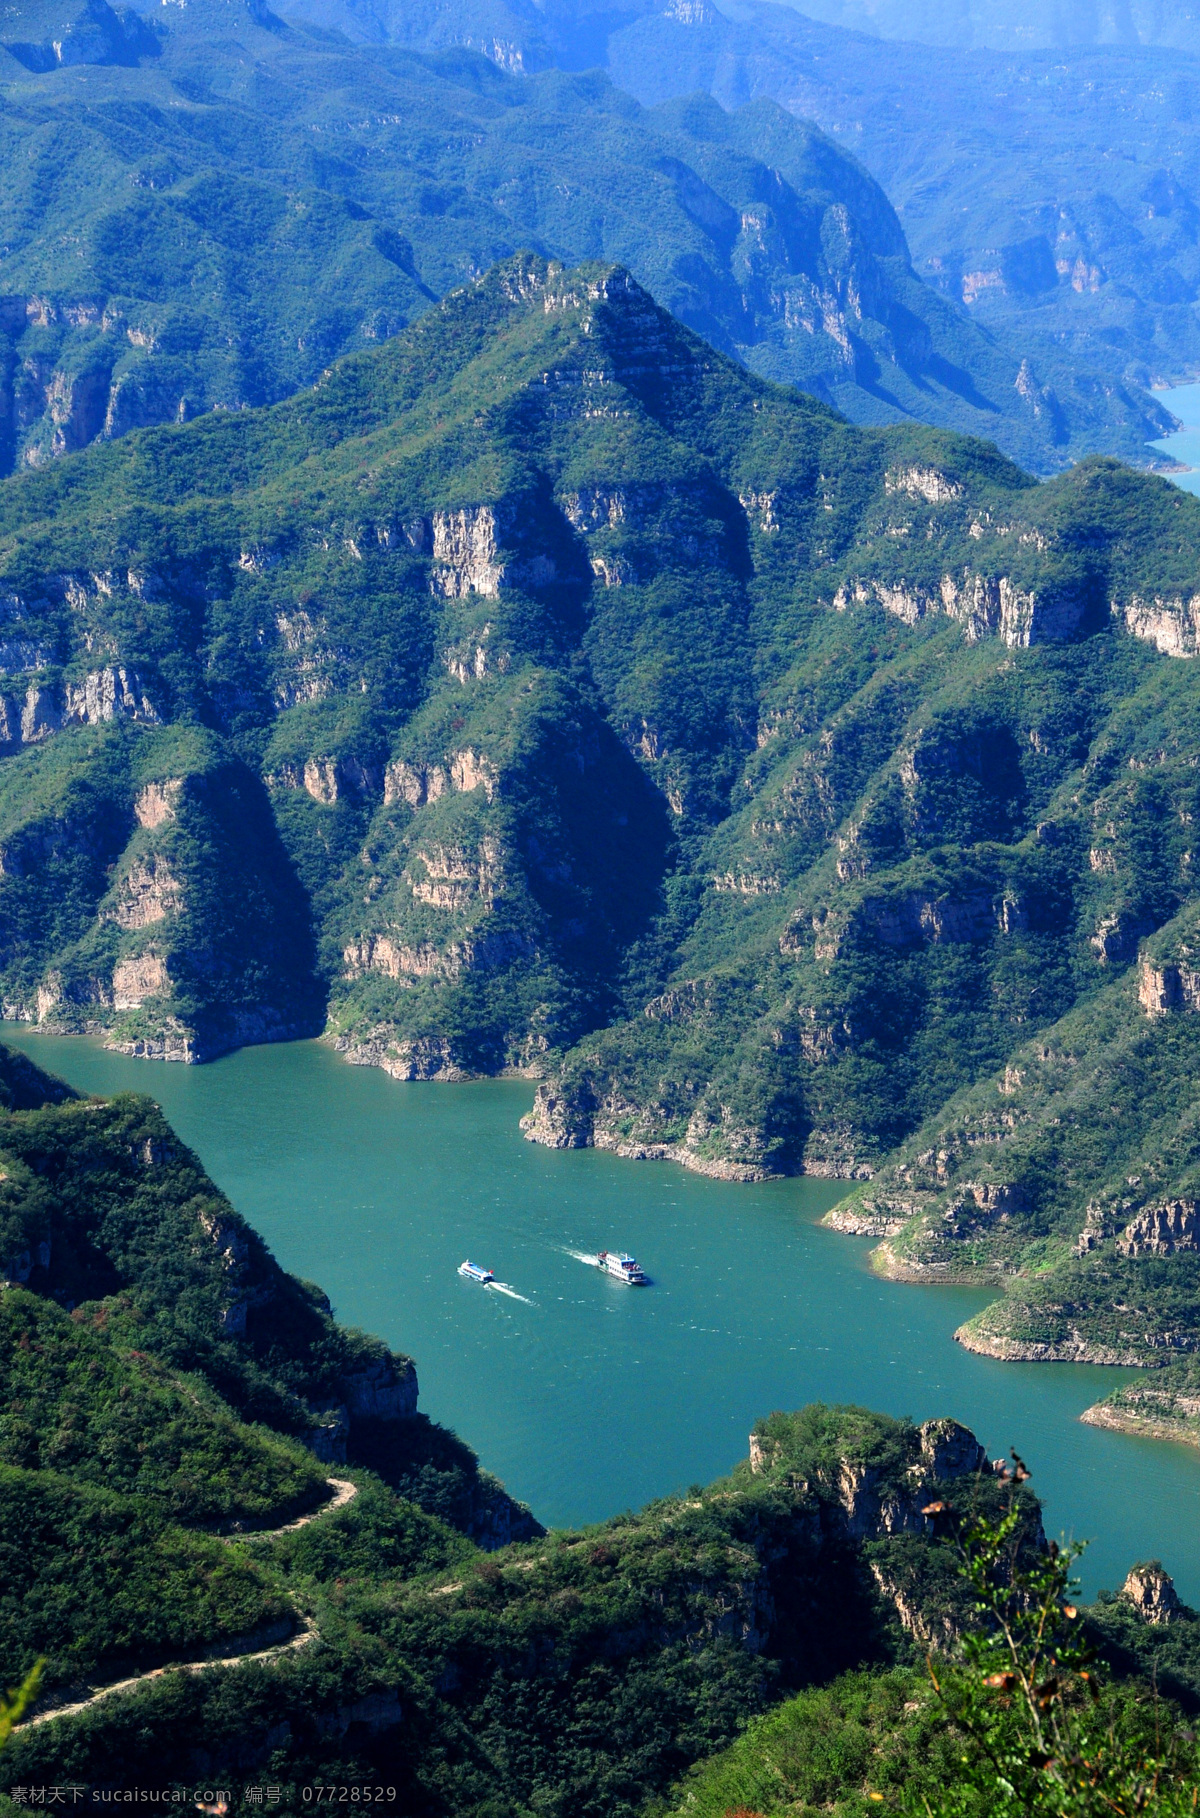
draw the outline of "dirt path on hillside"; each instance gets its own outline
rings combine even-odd
[[[314,1510],[289,1523],[272,1530],[254,1530],[236,1531],[220,1536],[227,1544],[244,1540],[270,1540],[286,1534],[300,1530],[315,1520],[329,1515],[347,1505],[358,1493],[359,1486],[350,1481],[330,1478],[326,1481],[336,1492],[331,1499]]]
[[[237,1654],[210,1657],[190,1662],[172,1663],[104,1686],[85,1699],[48,1709],[25,1719],[15,1728],[14,1733],[78,1714],[112,1697],[126,1694],[172,1673],[195,1674],[234,1667],[251,1662],[269,1662],[310,1645],[318,1636],[317,1628],[310,1619],[305,1618],[299,1631],[285,1640]],[[329,1479],[335,1494],[326,1504],[294,1521],[272,1530],[222,1536],[227,1543],[245,1539],[269,1539],[301,1529],[313,1521],[346,1506],[358,1494],[358,1486],[348,1480]]]

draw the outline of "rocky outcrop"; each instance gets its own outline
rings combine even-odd
[[[233,1273],[240,1272],[246,1264],[249,1256],[249,1247],[245,1230],[240,1221],[219,1213],[202,1209],[198,1216],[200,1228],[227,1272]]]
[[[102,432],[106,418],[109,396],[109,371],[102,366],[77,372],[54,372],[46,396],[47,415],[51,426],[50,454],[58,456],[82,449]],[[37,444],[32,444],[27,454],[27,459],[37,451]]]
[[[837,959],[848,940],[866,936],[890,948],[905,949],[929,943],[982,942],[998,932],[1014,932],[1020,919],[1009,896],[983,888],[958,895],[933,895],[917,889],[896,897],[868,896],[848,912],[836,909],[818,911],[810,917],[815,958],[827,961]],[[780,951],[786,954],[800,951],[809,938],[802,919],[788,925],[780,939]]]
[[[1200,594],[1144,598],[1134,593],[1125,603],[1113,602],[1112,614],[1134,636],[1153,645],[1161,653],[1179,658],[1193,658],[1200,653]]]
[[[183,789],[183,779],[170,779],[145,785],[135,797],[134,812],[138,825],[145,829],[152,830],[175,818]]]
[[[533,1109],[520,1120],[520,1127],[526,1140],[554,1149],[577,1149],[593,1146],[595,1102],[588,1094],[564,1093],[551,1083],[542,1083],[537,1087]]]
[[[32,683],[21,700],[0,695],[0,742],[9,746],[37,744],[69,725],[95,725],[121,718],[149,724],[159,724],[159,717],[136,671],[122,667],[111,667],[88,673],[80,682],[68,682],[60,687]]]
[[[372,1426],[411,1419],[418,1409],[418,1378],[413,1360],[387,1352],[369,1360],[360,1369],[344,1374],[337,1382],[337,1397],[311,1406],[313,1423],[304,1436],[304,1442],[322,1463],[345,1464],[356,1431],[368,1423]]]
[[[1070,641],[1077,637],[1085,619],[1086,601],[1073,595],[1038,594],[1020,587],[1007,575],[983,575],[965,567],[960,573],[944,573],[936,590],[903,580],[887,582],[872,578],[844,582],[832,600],[835,610],[844,611],[852,604],[874,604],[911,626],[930,616],[943,615],[959,623],[969,643],[994,634],[1011,648],[1025,648],[1037,643]]]
[[[115,904],[107,914],[123,930],[137,930],[152,925],[180,912],[183,906],[183,887],[163,857],[151,854],[135,859],[118,887]]]
[[[1196,1201],[1192,1199],[1170,1199],[1145,1208],[1130,1222],[1116,1239],[1116,1248],[1126,1257],[1163,1256],[1200,1249],[1200,1218]]]
[[[956,1238],[968,1238],[993,1225],[1007,1222],[1013,1215],[1028,1212],[1030,1205],[1029,1195],[1021,1185],[1013,1183],[964,1182],[959,1185],[942,1213],[943,1229]]]
[[[119,1012],[141,1008],[148,999],[171,996],[172,986],[167,961],[156,949],[146,949],[143,953],[120,960],[114,969],[112,980],[112,1007]]]
[[[936,468],[913,465],[889,469],[885,477],[885,490],[888,495],[902,494],[932,504],[948,502],[961,498],[964,492],[963,486]]]
[[[397,760],[387,766],[384,776],[384,806],[403,801],[415,809],[440,799],[448,790],[467,793],[481,787],[489,804],[499,792],[499,775],[494,765],[479,752],[469,748],[452,754],[446,764],[427,766],[405,760]]]
[[[125,1038],[106,1039],[104,1046],[112,1051],[134,1058],[192,1065],[213,1057],[198,1046],[194,1031],[172,1018],[166,1020],[156,1032]]]
[[[1138,1001],[1149,1017],[1165,1015],[1172,1011],[1200,1009],[1200,972],[1175,963],[1166,962],[1159,964],[1149,958],[1143,958],[1139,971]]]
[[[810,1132],[804,1147],[802,1162],[802,1172],[815,1178],[853,1181],[872,1179],[875,1171],[873,1160],[863,1156],[861,1139],[846,1125],[825,1125]]]
[[[351,754],[339,757],[310,758],[302,762],[285,762],[263,779],[270,788],[302,789],[315,801],[324,806],[332,805],[346,795],[360,799],[378,792],[380,779],[374,767],[363,763]]]
[[[461,1081],[470,1077],[469,1073],[456,1062],[449,1040],[438,1037],[399,1038],[391,1030],[377,1030],[364,1037],[337,1037],[333,1045],[351,1065],[377,1066],[399,1081]]]
[[[487,802],[492,802],[497,794],[499,783],[498,773],[493,765],[479,753],[469,748],[452,754],[450,760],[450,778],[452,786],[457,792],[469,792],[482,788]]]
[[[122,667],[110,667],[88,673],[79,683],[65,683],[62,716],[64,724],[74,723],[95,725],[122,718],[156,724],[159,718],[136,671]]]
[[[152,29],[129,8],[117,13],[105,0],[87,0],[73,16],[47,16],[42,26],[57,27],[58,35],[44,40],[29,41],[6,34],[2,47],[27,69],[36,74],[79,65],[135,65],[143,56],[157,56],[162,46]],[[34,23],[41,15],[12,15],[9,26]]]
[[[1173,1580],[1156,1561],[1133,1568],[1128,1575],[1119,1595],[1132,1606],[1145,1621],[1156,1626],[1164,1625],[1177,1621],[1187,1613],[1175,1589]]]
[[[825,1214],[821,1222],[826,1227],[846,1234],[880,1239],[896,1235],[921,1208],[918,1202],[905,1199],[893,1199],[881,1196],[861,1199],[848,1206],[836,1208]]]
[[[1200,1445],[1200,1397],[1140,1384],[1118,1391],[1116,1395],[1088,1407],[1079,1417],[1084,1424],[1131,1435]]]
[[[434,513],[431,521],[433,565],[430,584],[433,591],[450,598],[461,598],[473,592],[487,598],[498,596],[505,582],[506,566],[498,557],[498,515],[492,505]]]
[[[1144,1363],[1143,1352],[1132,1345],[1108,1345],[1088,1339],[1075,1327],[1064,1337],[1052,1340],[1023,1339],[1005,1333],[973,1328],[973,1323],[969,1322],[954,1332],[955,1341],[974,1353],[1006,1361],[1023,1361],[1081,1363],[1106,1366],[1138,1367]]]
[[[387,767],[384,778],[384,802],[386,807],[402,801],[415,809],[437,800],[445,793],[448,785],[447,770],[441,766],[426,767],[403,760],[398,760]]]
[[[478,901],[489,906],[499,892],[503,867],[503,852],[495,839],[485,836],[474,851],[465,847],[433,844],[418,850],[413,859],[421,870],[405,872],[414,898],[421,902],[444,910],[459,911]]]
[[[539,1085],[533,1108],[519,1124],[526,1139],[553,1148],[597,1147],[632,1161],[670,1161],[711,1178],[747,1183],[779,1177],[778,1171],[763,1152],[759,1132],[730,1120],[724,1111],[715,1114],[701,1104],[693,1114],[682,1137],[657,1139],[634,1107],[615,1093],[599,1102],[589,1085],[577,1086],[568,1093],[552,1082]]]
[[[1143,917],[1122,911],[1117,911],[1101,917],[1088,941],[1098,960],[1103,965],[1123,965],[1134,957],[1140,940],[1149,930]]]
[[[911,1459],[900,1488],[896,1485],[894,1468],[843,1456],[828,1487],[839,1526],[851,1538],[873,1540],[905,1533],[932,1534],[935,1523],[926,1508],[939,1486],[990,1471],[986,1452],[971,1431],[952,1419],[929,1420],[913,1432]],[[776,1442],[757,1431],[748,1440],[751,1474],[770,1474],[782,1463]],[[788,1484],[804,1493],[814,1487],[788,1476]]]
[[[347,945],[343,953],[345,976],[352,979],[374,970],[394,980],[413,980],[433,976],[454,976],[458,969],[449,957],[441,954],[432,943],[405,944],[388,935],[365,935]]]
[[[344,1376],[339,1383],[351,1422],[357,1419],[394,1420],[409,1418],[417,1413],[418,1385],[416,1369],[411,1359],[389,1355],[372,1360],[360,1370]]]

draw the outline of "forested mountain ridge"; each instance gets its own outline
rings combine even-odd
[[[96,1028],[128,1052],[198,1060],[236,1043],[325,1028],[347,1057],[411,1080],[515,1069],[543,1076],[528,1134],[554,1144],[600,1143],[742,1179],[784,1170],[867,1177],[965,1086],[979,1090],[1065,1016],[1061,1041],[1148,1043],[1185,1099],[1192,1011],[1189,963],[1170,946],[1191,911],[1200,504],[1167,483],[1100,460],[1039,486],[986,445],[912,427],[858,430],[815,401],[755,377],[681,327],[618,267],[561,268],[527,255],[455,293],[384,347],[331,368],[315,388],[279,406],[133,435],[0,484],[0,585],[8,602],[0,919],[6,1009],[54,1028]],[[1027,1270],[1064,1259],[1084,1224],[1091,1174],[1012,1203],[972,1165],[972,1194],[1008,1247],[988,1248],[974,1214],[935,1224],[959,1271]],[[1170,1175],[1154,1191],[1187,1189],[1187,1120]],[[1162,973],[1161,1011],[1137,992],[1148,969]],[[1145,1141],[1148,1104],[1120,1128]],[[1185,1258],[1165,1271],[1184,1292]]]
[[[43,461],[139,426],[272,402],[313,381],[333,357],[390,336],[452,287],[526,246],[570,262],[595,257],[622,262],[692,328],[771,377],[798,383],[865,422],[906,415],[999,440],[1015,458],[1043,473],[1097,447],[1137,460],[1169,421],[1159,406],[1101,362],[1100,380],[1064,387],[1061,373],[1024,371],[1025,348],[979,330],[964,309],[915,278],[895,215],[879,187],[826,137],[767,103],[726,113],[699,100],[647,111],[594,74],[517,76],[461,46],[478,42],[504,65],[503,39],[461,20],[447,41],[420,10],[405,24],[413,47],[361,46],[237,0],[207,0],[119,15],[102,0],[26,0],[6,12],[0,44],[0,468]]]
[[[331,1026],[352,1054],[416,1076],[538,1063],[665,969],[694,912],[693,842],[707,834],[762,779],[863,685],[877,659],[856,652],[816,704],[791,699],[794,652],[806,639],[861,646],[860,614],[879,613],[891,644],[950,621],[952,649],[1075,639],[1116,612],[1137,636],[1188,651],[1195,506],[1172,488],[1100,465],[1040,490],[981,444],[941,442],[918,430],[860,433],[818,405],[753,378],[670,320],[626,275],[607,267],[571,275],[528,258],[457,294],[384,349],[340,366],[291,404],[128,439],[8,481],[0,491],[0,549],[8,595],[5,791],[5,996],[15,1013],[61,1023],[99,1022],[136,1051],[202,1057],[232,1043],[318,1027],[322,989],[332,988]],[[783,840],[780,853],[737,863],[722,897],[767,911],[803,850]],[[669,872],[685,894],[663,920],[660,893]],[[926,683],[896,695],[913,709]]]
[[[618,85],[650,104],[703,89],[732,109],[766,96],[819,127],[867,164],[897,209],[921,276],[1023,356],[1027,391],[1052,394],[1069,416],[1106,394],[1136,430],[1138,387],[1178,383],[1200,371],[1196,302],[1200,289],[1200,154],[1196,14],[1192,7],[1022,7],[1037,27],[1034,49],[1013,35],[988,50],[967,50],[950,23],[986,20],[1001,40],[1015,9],[935,7],[813,8],[740,0],[723,8],[645,0],[611,12],[575,0],[544,7],[442,0],[396,9],[346,0],[298,0],[298,9],[360,34],[411,43],[486,42],[530,68],[602,66]],[[1089,447],[1137,459],[1129,448],[1104,438],[1097,427]],[[904,42],[903,20],[919,10],[918,43]],[[1074,21],[1058,33],[1054,17],[1069,13]],[[1121,29],[1099,31],[1104,17]]]

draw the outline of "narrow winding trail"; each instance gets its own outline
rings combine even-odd
[[[326,1481],[334,1489],[334,1496],[316,1509],[291,1522],[272,1530],[250,1530],[234,1532],[221,1537],[229,1544],[244,1540],[270,1540],[301,1529],[318,1519],[323,1518],[346,1506],[358,1493],[359,1486],[350,1481],[330,1478]]]
[[[110,1698],[128,1693],[172,1673],[196,1674],[234,1667],[251,1662],[269,1662],[310,1645],[318,1637],[318,1631],[311,1619],[303,1618],[300,1630],[286,1639],[261,1648],[234,1655],[209,1657],[197,1661],[172,1663],[107,1685],[80,1701],[52,1708],[25,1719],[15,1728],[14,1733],[78,1714]],[[222,1536],[228,1545],[241,1540],[269,1540],[298,1530],[346,1506],[358,1493],[358,1486],[348,1480],[328,1479],[335,1495],[318,1509],[273,1530],[259,1530]]]

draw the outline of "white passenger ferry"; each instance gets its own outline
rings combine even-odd
[[[601,1251],[596,1258],[597,1266],[606,1272],[630,1285],[650,1285],[649,1278],[643,1271],[634,1257],[625,1253]]]
[[[460,1275],[482,1284],[488,1284],[494,1282],[495,1278],[492,1271],[470,1261],[466,1259],[457,1271]]]

